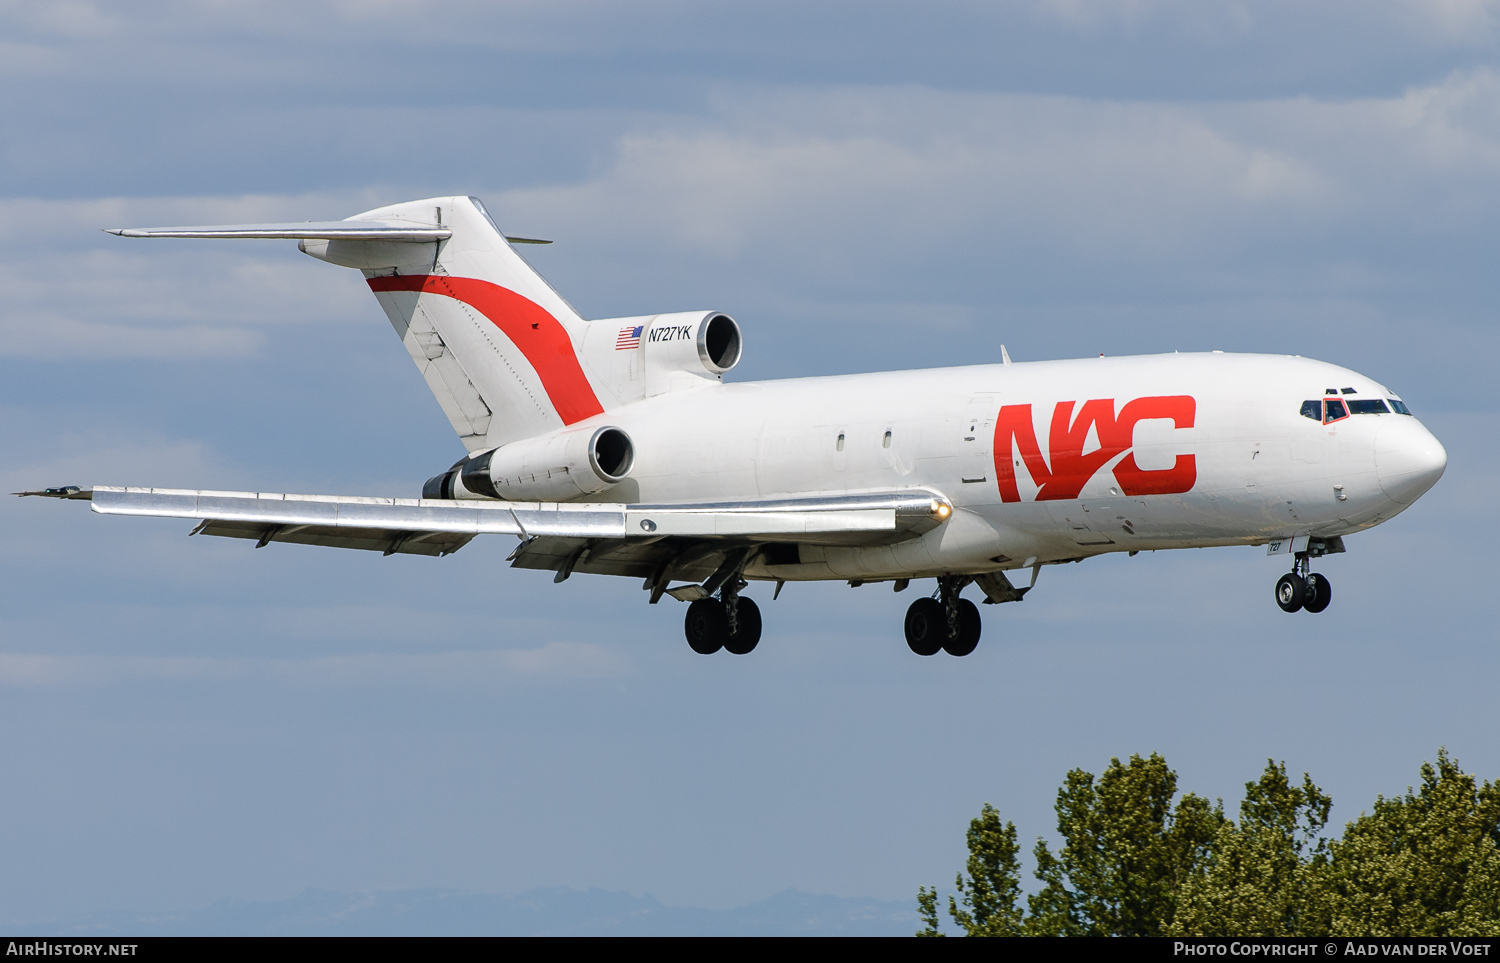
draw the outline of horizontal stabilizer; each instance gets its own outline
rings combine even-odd
[[[272,239],[377,240],[427,242],[449,239],[453,231],[441,226],[379,221],[344,220],[342,221],[274,223],[263,224],[103,229],[108,233],[122,237],[143,238],[246,239],[263,238]],[[554,242],[545,239],[508,235],[504,235],[507,241],[516,244],[546,245]]]
[[[377,221],[343,220],[339,221],[278,223],[233,225],[104,229],[109,233],[122,237],[215,238],[327,239],[332,240],[384,240],[428,242],[450,238],[453,231],[441,226]]]

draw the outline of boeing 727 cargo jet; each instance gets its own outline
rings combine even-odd
[[[469,454],[425,483],[418,499],[109,487],[61,488],[24,493],[90,500],[95,513],[194,519],[193,533],[430,556],[451,555],[478,535],[515,535],[514,567],[641,579],[651,604],[668,595],[688,604],[684,629],[693,651],[746,654],[761,638],[761,610],[743,591],[753,582],[844,580],[854,584],[935,579],[936,591],[912,603],[905,617],[906,642],[919,655],[972,653],[981,636],[979,609],[961,594],[972,584],[989,604],[1021,601],[1043,568],[1104,553],[1260,544],[1291,563],[1275,587],[1275,600],[1286,612],[1322,612],[1331,602],[1331,582],[1310,569],[1315,558],[1345,551],[1344,537],[1384,522],[1414,503],[1444,472],[1447,453],[1392,390],[1354,371],[1301,357],[1204,353],[1036,362],[998,364],[761,382],[723,383],[742,355],[742,329],[724,312],[698,311],[585,321],[523,260],[514,245],[536,241],[503,235],[477,198],[454,196],[396,204],[333,222],[112,230],[123,237],[285,238],[315,258],[361,272]]]

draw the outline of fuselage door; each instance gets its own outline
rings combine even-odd
[[[993,482],[994,468],[992,450],[995,418],[999,408],[999,396],[994,394],[981,394],[972,396],[967,406],[964,419],[959,425],[959,459],[960,483],[967,485],[976,485]]]

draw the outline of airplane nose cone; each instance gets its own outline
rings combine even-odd
[[[1375,460],[1378,478],[1382,488],[1391,499],[1402,505],[1409,505],[1434,485],[1444,472],[1447,461],[1446,451],[1439,441],[1413,417],[1401,415],[1385,417],[1377,436]]]

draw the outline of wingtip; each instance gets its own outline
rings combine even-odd
[[[59,486],[61,487],[11,493],[20,497],[33,496],[66,499],[76,499],[91,500],[93,493],[92,489],[84,489],[77,486]]]

